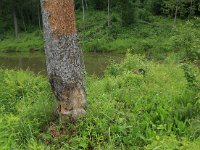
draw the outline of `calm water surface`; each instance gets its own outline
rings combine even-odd
[[[34,53],[0,53],[0,67],[10,69],[16,69],[29,70],[34,72],[35,73],[46,74],[46,70],[45,59],[44,54],[40,52],[36,52]],[[106,68],[110,62],[110,60],[114,60],[118,62],[120,62],[122,55],[113,54],[111,53],[107,54],[97,53],[88,53],[84,54],[84,59],[86,70],[88,74],[93,75],[101,76]]]

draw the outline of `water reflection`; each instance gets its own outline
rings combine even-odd
[[[0,53],[0,65],[2,68],[15,69],[20,69],[27,70],[27,69],[32,71],[35,73],[46,74],[46,70],[45,59],[44,54],[40,52],[36,52],[38,53]],[[84,54],[84,60],[87,73],[91,75],[93,74],[99,76],[100,76],[104,73],[103,72],[109,63],[111,59],[119,62],[121,60],[122,56],[122,55],[113,54],[109,53],[110,54],[94,53],[88,53]]]

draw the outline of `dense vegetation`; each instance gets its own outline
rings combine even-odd
[[[63,123],[57,119],[53,115],[55,108],[54,98],[51,94],[47,79],[28,72],[0,70],[0,96],[1,112],[0,119],[1,123],[0,128],[0,144],[2,149],[61,149],[122,149],[185,149],[198,150],[200,147],[200,130],[199,126],[200,106],[200,73],[198,69],[187,63],[177,64],[174,57],[167,57],[162,64],[156,63],[152,61],[147,61],[143,56],[127,54],[125,60],[120,64],[112,63],[105,72],[103,79],[98,79],[87,77],[88,112],[86,117],[74,123]]]
[[[105,21],[106,17],[105,12],[99,11],[94,12],[94,11],[87,12],[88,19],[85,25],[85,30],[82,28],[83,24],[80,11],[77,14],[77,20],[78,26],[80,33],[82,46],[85,52],[89,52],[93,51],[98,52],[111,52],[125,53],[128,48],[134,53],[145,53],[148,57],[153,58],[151,57],[161,60],[165,58],[168,53],[174,53],[182,59],[196,60],[200,58],[200,48],[199,44],[200,36],[200,19],[198,18],[188,21],[178,20],[177,27],[173,27],[173,21],[169,18],[160,17],[154,16],[151,17],[151,23],[141,22],[134,25],[130,27],[120,27],[120,23],[115,23],[115,27],[109,28],[105,25]],[[0,43],[0,51],[30,51],[34,50],[43,49],[43,40],[42,31],[36,29],[36,31],[25,33],[20,33],[21,37],[19,40],[15,40],[15,38],[9,34]],[[94,21],[96,17],[99,20]]]
[[[165,149],[169,150],[174,149],[200,150],[200,72],[199,68],[200,64],[200,17],[200,4],[199,0],[114,0],[107,1],[99,0],[76,0],[77,25],[81,40],[80,42],[85,52],[108,52],[127,53],[126,58],[119,64],[112,62],[105,72],[102,78],[87,75],[86,79],[87,99],[87,115],[83,118],[73,123],[67,122],[63,122],[55,115],[56,105],[56,101],[50,90],[50,87],[46,77],[40,76],[27,71],[19,71],[0,69],[0,149],[56,149],[106,149],[110,150],[115,149]],[[25,51],[34,51],[43,50],[43,42],[42,29],[39,0],[0,0],[0,52]],[[85,14],[83,19],[82,8],[84,2],[84,8]],[[108,1],[110,7],[108,12]]]
[[[191,18],[200,14],[200,2],[197,0],[176,0],[178,1],[172,0],[117,0],[113,1],[113,0],[108,1],[96,0],[75,0],[76,5],[76,9],[78,10],[82,9],[82,6],[85,6],[85,9],[101,10],[106,11],[108,8],[108,4],[109,2],[110,14],[110,19],[111,23],[116,21],[114,15],[117,12],[120,16],[122,25],[125,26],[132,24],[140,20],[144,20],[148,21],[149,19],[148,17],[152,15],[152,14],[157,15],[164,15],[174,17],[177,7],[177,17],[182,18]],[[0,34],[2,39],[2,34],[12,29],[14,30],[13,22],[16,19],[17,30],[22,31],[28,31],[34,28],[41,28],[41,21],[40,4],[40,0],[0,0],[1,5],[0,6]],[[81,3],[84,2],[84,4]]]
[[[175,24],[173,19],[176,6],[175,1],[167,0],[160,1],[154,0],[136,1],[132,0],[124,2],[122,0],[119,0],[115,3],[111,2],[110,7],[110,15],[109,19],[106,11],[107,1],[91,1],[87,0],[85,4],[85,17],[84,22],[82,16],[82,8],[81,1],[76,1],[77,11],[77,24],[79,31],[82,46],[84,51],[107,52],[113,51],[121,53],[125,53],[128,48],[134,53],[146,54],[150,58],[155,58],[161,60],[165,58],[168,53],[175,53],[183,60],[187,59],[192,60],[198,60],[200,57],[199,44],[200,36],[200,19],[197,17],[199,13],[199,2],[194,0],[190,1],[185,0],[181,0],[177,4],[179,7],[177,15],[178,18]],[[3,7],[0,15],[2,15],[0,22],[1,28],[0,35],[0,51],[33,51],[43,49],[43,38],[41,28],[38,24],[38,20],[41,23],[39,11],[35,11],[39,8],[39,1],[35,1],[26,1],[21,6],[22,1],[16,2],[16,7],[19,20],[18,22],[19,26],[19,39],[15,41],[12,22],[12,9],[8,3],[12,1],[3,1],[3,6],[7,4],[7,7]],[[27,14],[28,20],[25,16],[23,21],[20,17],[19,13],[23,14]],[[122,3],[123,2],[123,4],[128,6],[123,9],[119,8]],[[135,13],[134,18],[130,18],[133,13],[128,11],[134,11]],[[26,29],[24,28],[23,23],[25,23]],[[125,23],[124,21],[134,21]],[[108,20],[110,21],[110,25],[108,25]],[[31,8],[28,11],[27,8]]]

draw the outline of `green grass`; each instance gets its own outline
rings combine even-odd
[[[200,147],[200,130],[199,125],[200,117],[200,95],[199,91],[200,75],[199,69],[191,64],[184,63],[178,64],[175,56],[169,56],[161,63],[149,61],[142,56],[128,54],[121,64],[112,63],[105,72],[104,78],[100,79],[92,77],[87,77],[87,115],[83,118],[74,123],[60,121],[52,115],[55,109],[55,100],[52,95],[46,78],[34,75],[29,72],[18,71],[0,70],[0,114],[0,144],[2,149],[64,149],[110,149],[145,149],[149,150],[154,149],[185,149],[198,150]]]
[[[35,31],[30,33],[23,32],[25,33],[19,33],[19,38],[18,40],[13,36],[9,33],[6,35],[5,36],[1,42],[0,40],[0,52],[27,52],[31,51],[35,49],[36,50],[43,50],[43,40],[42,31],[38,30]]]
[[[111,27],[107,27],[107,16],[106,12],[100,11],[87,11],[85,15],[85,23],[83,23],[82,18],[82,13],[77,11],[77,24],[82,46],[85,52],[89,52],[93,51],[98,52],[109,52],[126,53],[128,48],[133,53],[145,54],[147,57],[156,59],[160,60],[164,60],[169,53],[173,53],[178,56],[182,60],[198,60],[200,57],[200,48],[199,44],[200,40],[200,19],[198,18],[191,19],[190,21],[184,20],[178,20],[175,28],[173,25],[173,19],[159,16],[150,16],[148,20],[150,22],[146,22],[138,20],[138,22],[131,26],[127,27],[122,27],[120,18],[117,14],[113,13],[111,17],[112,23]],[[9,34],[3,38],[0,42],[0,51],[28,51],[33,48],[43,49],[42,31],[37,31],[30,33],[20,33],[20,40],[15,40],[14,37]]]
[[[48,122],[52,117],[52,111],[55,107],[54,103],[47,80],[40,76],[36,76],[31,73],[20,71],[16,71],[0,70],[0,101],[1,105],[0,110],[1,117],[0,118],[1,125],[0,126],[0,144],[1,149],[22,149],[26,147],[25,144],[29,142],[29,140],[33,140],[38,133],[39,135],[40,129],[38,129]]]

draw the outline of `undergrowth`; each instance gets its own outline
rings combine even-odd
[[[26,149],[26,144],[30,142],[36,138],[39,133],[40,135],[40,129],[43,125],[47,124],[52,117],[53,113],[52,110],[54,110],[55,102],[51,95],[47,80],[40,76],[33,75],[33,73],[24,72],[22,71],[0,70],[0,105],[1,103],[0,110],[0,149]]]
[[[177,64],[173,57],[167,57],[162,64],[151,61],[147,61],[144,56],[127,54],[126,58],[119,64],[113,62],[107,69],[103,78],[99,79],[95,77],[87,77],[87,115],[83,118],[74,123],[67,122],[63,122],[53,116],[55,108],[55,100],[50,91],[47,79],[37,75],[28,72],[18,71],[0,70],[0,102],[1,106],[0,113],[0,144],[2,149],[64,149],[140,149],[165,149],[169,150],[174,149],[187,149],[196,150],[200,149],[200,129],[199,125],[200,119],[200,95],[199,90],[200,76],[199,69],[188,63]]]
[[[44,49],[43,47],[44,47],[43,43],[43,38],[42,31],[41,31],[37,29],[35,31],[29,32],[20,33],[18,41],[11,33],[7,33],[7,35],[5,35],[3,39],[0,39],[0,52],[22,52],[37,51],[41,50],[40,51]]]
[[[195,61],[200,59],[200,48],[199,44],[200,40],[200,19],[196,18],[188,20],[177,20],[176,26],[173,25],[173,19],[169,18],[165,18],[160,16],[149,16],[149,21],[139,21],[131,26],[126,27],[122,27],[120,16],[114,13],[112,14],[111,19],[111,24],[109,28],[107,25],[107,13],[103,11],[95,11],[87,10],[85,16],[85,22],[83,22],[82,17],[82,12],[77,10],[77,24],[78,30],[80,37],[80,42],[85,52],[109,52],[126,53],[126,49],[131,49],[131,53],[144,54],[148,57],[160,60],[164,60],[166,56],[170,53],[174,53],[182,60],[188,60]],[[24,33],[20,33],[20,40],[15,40],[13,35],[9,33],[3,36],[0,40],[0,51],[25,51],[43,49],[43,39],[42,32],[36,28],[35,31]]]

